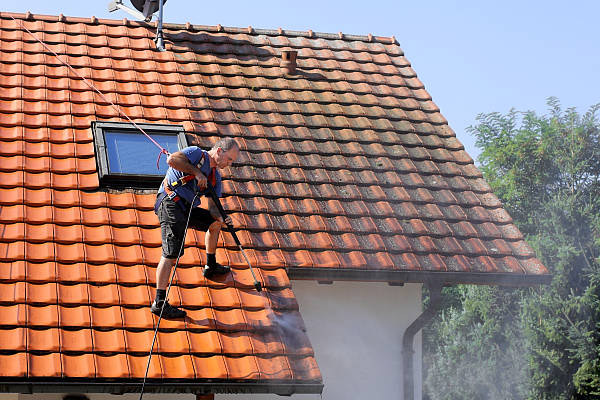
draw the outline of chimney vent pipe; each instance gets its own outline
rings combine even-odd
[[[292,75],[296,73],[296,69],[297,63],[296,64],[297,56],[298,51],[294,50],[283,50],[282,53],[281,65],[285,72]]]

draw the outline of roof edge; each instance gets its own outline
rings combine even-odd
[[[407,271],[369,270],[345,269],[310,268],[289,268],[287,272],[290,279],[299,280],[340,281],[383,282],[400,284],[405,283],[423,283],[433,281],[438,281],[448,285],[459,284],[476,284],[523,287],[549,284],[553,278],[551,274],[532,275],[528,274],[500,273],[470,272]]]
[[[214,394],[275,394],[285,396],[289,396],[293,394],[321,394],[324,386],[322,383],[303,383],[233,382],[217,381],[219,382],[175,381],[161,380],[157,382],[148,381],[144,388],[144,393],[173,393]],[[121,381],[99,382],[81,379],[75,382],[64,379],[54,381],[0,381],[0,393],[63,393],[68,392],[91,393],[109,393],[119,395],[127,393],[139,393],[142,386],[141,382]]]
[[[226,27],[219,25],[202,25],[187,23],[163,23],[163,28],[166,29],[196,31],[217,32],[236,34],[242,33],[252,35],[282,36],[295,37],[304,37],[312,39],[340,40],[349,41],[361,41],[371,43],[379,43],[383,44],[400,45],[395,37],[376,36],[372,34],[364,35],[337,33],[314,32],[311,30],[306,31],[286,30],[281,28],[275,29],[259,29],[249,26],[245,28],[235,27]],[[142,21],[132,20],[127,18],[119,19],[99,19],[95,16],[85,17],[72,17],[74,16],[35,14],[30,12],[24,13],[6,12],[0,12],[0,18],[6,18],[13,17],[17,19],[29,20],[34,19],[43,21],[54,22],[98,24],[103,24],[115,26],[121,26],[121,25],[153,28],[157,26],[156,21],[151,23]]]

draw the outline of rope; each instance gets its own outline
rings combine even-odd
[[[28,29],[24,25],[21,20],[18,20],[11,16],[12,19],[21,26],[21,28],[42,45],[42,47],[55,56],[58,61],[65,66],[84,82],[88,87],[94,91],[107,103],[111,105],[114,110],[128,121],[151,141],[154,145],[160,149],[157,161],[157,169],[159,169],[159,162],[162,154],[169,155],[170,153],[164,148],[127,115],[122,111],[120,107],[108,99],[100,90],[96,88],[94,84],[78,73],[68,62],[62,60],[56,52],[55,52]],[[143,381],[139,400],[142,400],[149,370],[154,347],[156,341],[157,335],[165,305],[167,302],[168,297],[184,246],[192,210],[192,207],[190,207],[184,232],[184,238],[175,264],[172,273],[166,292],[165,300],[162,307],[157,323],[148,357],[147,365]],[[196,192],[193,203],[198,195]],[[16,297],[16,284],[14,296]],[[11,266],[11,275],[12,273],[12,264]]]
[[[160,151],[157,160],[157,169],[159,169],[159,162],[162,154],[169,155],[170,153],[164,148],[127,115],[122,111],[120,107],[111,101],[91,82],[81,75],[67,62],[62,60],[56,52],[55,52],[40,39],[24,26],[22,21],[10,16],[24,30],[39,43],[50,53],[54,55],[59,62],[65,66],[84,82],[88,87],[94,91],[120,115],[128,121],[152,142]],[[165,300],[162,307],[157,323],[148,357],[148,360],[140,394],[139,400],[142,400],[149,370],[154,347],[165,304],[169,294],[179,261],[185,244],[185,240],[191,216],[192,206],[190,208],[184,232],[184,237],[166,292]],[[248,264],[253,277],[256,289],[260,292],[262,288],[254,273],[253,269],[248,259],[245,254],[233,227],[230,227],[230,231]],[[225,219],[226,215],[210,183],[208,185],[223,217]],[[192,205],[199,194],[196,193],[192,202]],[[14,296],[16,297],[16,284]],[[11,266],[11,274],[12,272],[12,264]]]
[[[140,395],[139,400],[142,400],[145,386],[151,362],[151,359],[160,323],[162,319],[162,315],[164,310],[176,271],[185,244],[185,240],[193,207],[190,206],[190,208],[187,219],[182,242],[178,256],[174,266],[164,300],[156,327],[154,331],[154,335],[148,357],[147,365],[143,381]],[[193,204],[197,197],[199,193],[196,193],[193,199],[191,204]]]
[[[17,20],[11,15],[10,17],[16,22],[31,36],[38,42],[49,52],[55,56],[57,60],[69,69],[91,89],[99,94],[102,99],[107,103],[111,105],[114,110],[130,122],[136,128],[150,140],[154,145],[160,149],[157,161],[157,169],[159,169],[159,163],[161,155],[164,154],[168,156],[170,153],[148,134],[128,116],[124,113],[118,105],[116,105],[111,101],[99,90],[90,82],[76,71],[68,62],[62,60],[57,53],[50,48],[41,40],[29,30],[24,25],[21,20]]]

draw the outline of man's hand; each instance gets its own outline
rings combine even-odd
[[[198,188],[201,190],[203,190],[207,188],[207,179],[205,175],[201,172],[199,172],[199,173],[195,175],[195,180],[196,178]]]
[[[222,216],[212,198],[209,198],[208,205],[208,209],[213,218],[221,223],[221,227],[226,229],[227,225],[233,225],[233,221],[231,217],[227,216],[225,220],[223,220]]]
[[[229,215],[224,221],[223,218],[219,216],[217,219],[220,223],[221,221],[221,228],[227,228],[228,224],[230,226],[234,225],[233,224],[231,217]]]

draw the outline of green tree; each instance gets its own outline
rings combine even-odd
[[[483,174],[540,258],[553,274],[552,284],[543,287],[517,290],[488,287],[461,287],[451,292],[458,297],[458,304],[443,310],[442,317],[425,332],[427,376],[426,391],[432,399],[488,398],[493,399],[525,398],[542,399],[600,398],[600,125],[596,114],[600,105],[594,106],[582,116],[573,109],[563,110],[555,98],[548,99],[549,113],[543,117],[531,112],[518,112],[482,114],[477,117],[478,124],[470,129],[482,151],[479,160]]]
[[[515,336],[514,332],[519,330],[520,322],[515,316],[514,310],[520,307],[520,289],[502,290],[491,287],[467,285],[460,285],[453,288],[454,293],[443,293],[449,297],[455,297],[460,306],[444,309],[438,322],[428,328],[424,335],[426,359],[428,370],[425,391],[429,398],[449,400],[464,399],[523,399],[527,395],[524,389],[527,378],[527,357],[522,350],[525,346],[523,336]]]

